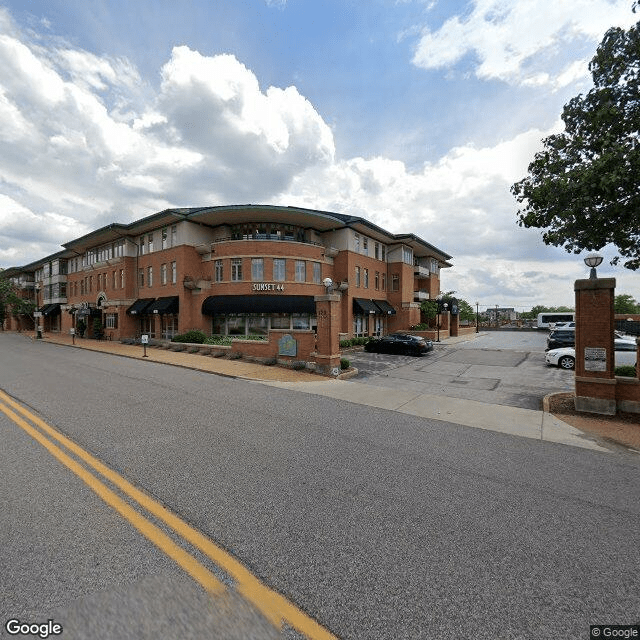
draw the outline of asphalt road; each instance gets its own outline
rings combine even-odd
[[[243,562],[265,584],[283,594],[340,638],[366,639],[433,638],[588,638],[590,624],[639,622],[640,614],[640,463],[632,453],[601,453],[479,430],[192,371],[30,341],[18,336],[0,334],[0,388]],[[52,617],[65,627],[63,638],[281,637],[231,588],[230,602],[215,600],[13,422],[1,414],[0,487],[0,616],[42,621]]]
[[[419,392],[537,410],[541,410],[544,396],[553,392],[574,390],[574,371],[566,371],[547,366],[543,357],[548,332],[514,331],[495,331],[471,336],[469,341],[450,344],[434,342],[434,350],[420,357],[370,353],[359,351],[350,352],[347,357],[360,373],[354,380],[387,389],[409,389]]]

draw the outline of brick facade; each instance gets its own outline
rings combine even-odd
[[[44,330],[68,332],[84,319],[87,325],[87,336],[93,337],[93,318],[98,318],[112,340],[148,333],[158,338],[197,329],[212,334],[212,316],[202,312],[205,301],[231,295],[252,299],[259,314],[261,301],[278,296],[311,301],[326,294],[323,279],[331,278],[336,299],[331,302],[332,331],[346,336],[384,334],[420,323],[420,298],[436,296],[440,290],[439,268],[449,267],[450,256],[414,235],[392,235],[364,219],[335,213],[285,207],[249,205],[241,206],[167,210],[127,225],[115,223],[65,244],[63,251],[26,266],[6,270],[11,277],[28,275],[35,283],[37,308],[49,311]],[[131,305],[141,300],[160,300],[177,297],[177,313],[130,314]],[[380,302],[374,314],[362,315],[356,300]],[[316,331],[320,332],[318,311],[309,315]],[[255,260],[258,273],[255,277],[251,270]],[[332,347],[327,357],[339,352]]]

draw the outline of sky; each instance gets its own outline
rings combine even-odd
[[[614,26],[628,28],[638,20],[630,0],[245,0],[0,0],[0,268],[24,265],[60,250],[62,244],[111,222],[126,223],[170,207],[192,207],[256,203],[305,207],[361,216],[394,233],[413,233],[452,256],[453,267],[441,271],[441,289],[482,308],[496,306],[528,310],[535,305],[574,305],[573,281],[589,275],[581,257],[542,243],[542,230],[520,228],[510,185],[523,178],[544,137],[562,131],[562,105],[592,86],[587,66],[606,30]],[[607,264],[616,252],[608,247],[598,275],[617,278],[616,294],[627,293],[640,302],[640,274]]]

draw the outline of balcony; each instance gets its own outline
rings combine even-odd
[[[418,278],[428,278],[430,277],[431,273],[428,267],[423,266],[419,265],[415,265],[414,268],[414,275]]]
[[[414,301],[418,301],[421,302],[430,299],[429,292],[421,290],[419,291],[414,291]]]

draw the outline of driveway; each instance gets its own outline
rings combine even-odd
[[[479,334],[464,342],[434,344],[434,350],[421,358],[383,354],[370,354],[363,351],[350,352],[346,356],[359,371],[355,381],[389,389],[411,390],[421,393],[473,400],[488,403],[538,410],[542,409],[542,400],[546,394],[561,391],[571,391],[574,387],[574,372],[547,367],[544,360],[547,332],[500,331]]]

